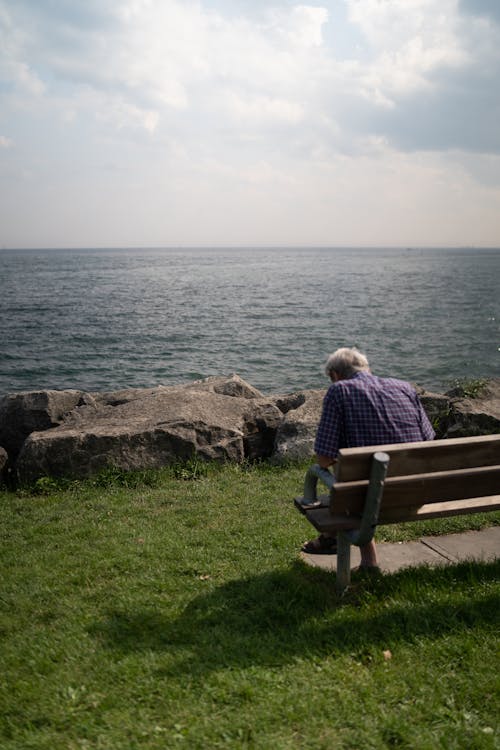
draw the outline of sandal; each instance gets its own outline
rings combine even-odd
[[[326,536],[322,534],[320,536],[313,540],[307,542],[302,546],[301,551],[308,554],[320,554],[324,555],[333,554],[337,554],[337,540],[336,536]]]

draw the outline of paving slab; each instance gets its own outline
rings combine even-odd
[[[434,565],[445,562],[440,554],[429,547],[424,545],[419,541],[405,543],[381,543],[377,545],[377,550],[379,565],[382,571],[391,573],[406,567],[422,564]],[[326,571],[336,572],[337,560],[337,555],[312,555],[300,552],[302,559],[309,565],[320,568]],[[360,562],[360,555],[359,548],[351,545],[351,568],[358,566]]]
[[[477,531],[470,531],[462,533],[432,537],[423,537],[421,540],[403,543],[377,543],[377,551],[379,564],[383,572],[393,573],[403,568],[424,564],[429,565],[452,564],[457,562],[469,560],[490,561],[500,557],[500,525]],[[337,555],[311,555],[301,552],[301,557],[306,563],[330,572],[336,572]],[[351,567],[356,567],[360,561],[359,548],[351,546]]]
[[[441,555],[430,547],[422,544],[420,540],[406,543],[383,543],[377,544],[377,555],[380,568],[385,572],[392,573],[404,568],[425,564],[434,566],[446,562]]]
[[[491,561],[500,556],[500,525],[477,531],[471,531],[460,534],[445,535],[437,537],[423,537],[421,541],[423,545],[427,546],[451,562],[455,562],[468,560]]]

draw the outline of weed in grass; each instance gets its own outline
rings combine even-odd
[[[188,481],[197,480],[208,475],[209,471],[209,464],[206,460],[202,460],[199,456],[195,455],[186,461],[175,463],[171,468],[172,473],[175,478]]]

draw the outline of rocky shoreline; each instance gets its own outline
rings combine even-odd
[[[314,438],[325,390],[309,390],[288,394],[265,395],[234,373],[230,376],[213,377],[181,385],[98,393],[47,390],[13,393],[0,398],[0,477],[9,486],[30,485],[42,477],[88,477],[110,466],[125,471],[155,468],[196,457],[208,460],[240,462],[246,460],[268,459],[277,462],[306,458],[312,455]],[[439,439],[500,432],[500,378],[483,381],[473,394],[459,389],[443,394],[432,393],[415,386]]]

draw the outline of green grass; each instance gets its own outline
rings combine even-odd
[[[436,569],[405,570],[353,588],[341,602],[336,599],[333,575],[305,566],[296,554],[302,541],[311,536],[311,526],[292,508],[291,499],[300,492],[305,467],[186,467],[126,477],[110,472],[86,483],[73,483],[62,489],[45,482],[37,492],[1,493],[0,590],[0,747],[4,750],[73,750],[87,748],[99,750],[187,748],[332,749],[339,748],[488,749],[500,747],[497,723],[500,662],[498,645],[499,563],[468,563]],[[500,522],[499,513],[380,529],[379,539],[410,539],[425,533],[443,533]]]

